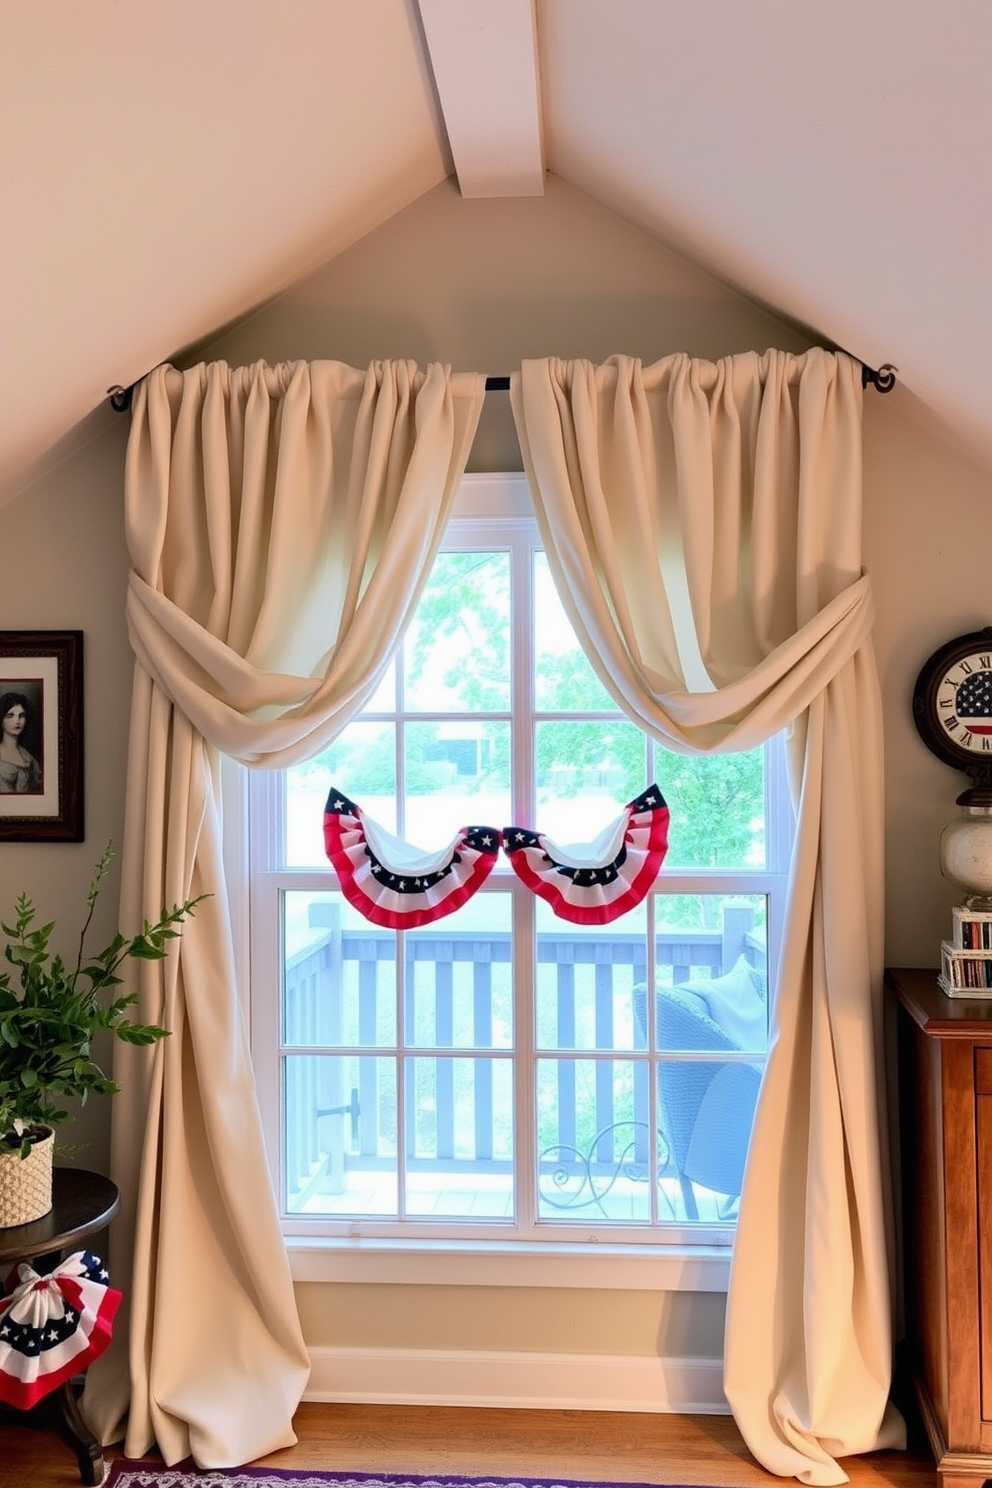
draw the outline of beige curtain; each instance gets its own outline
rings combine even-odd
[[[114,1275],[125,1278],[133,1250],[127,1325],[118,1325],[114,1350],[90,1372],[85,1410],[104,1440],[115,1439],[130,1396],[125,1453],[140,1456],[154,1441],[169,1465],[191,1454],[202,1468],[239,1464],[293,1442],[291,1418],[309,1373],[274,1196],[269,1182],[234,965],[221,844],[220,753],[252,765],[285,766],[327,744],[368,698],[406,625],[430,568],[481,411],[485,379],[405,362],[375,364],[365,373],[331,361],[274,366],[159,368],[137,389],[126,466],[126,526],[132,566],[126,616],[136,657],[123,856],[122,925],[133,928],[189,895],[208,894],[167,961],[142,968],[141,1013],[172,1031],[153,1051],[126,1051],[115,1068],[125,1088],[115,1099],[112,1162],[124,1205],[112,1232]]]
[[[888,1405],[891,1359],[889,1208],[883,1120],[881,1030],[883,927],[882,743],[879,694],[870,641],[872,605],[869,581],[861,568],[860,365],[818,349],[802,356],[744,354],[712,364],[676,355],[650,366],[619,356],[602,366],[554,360],[526,362],[510,384],[513,408],[544,543],[561,598],[593,664],[621,708],[663,744],[682,752],[747,749],[788,727],[799,817],[786,934],[768,1058],[746,1172],[728,1298],[724,1389],[753,1455],[770,1471],[819,1485],[847,1481],[834,1458],[902,1443],[902,1422]]]

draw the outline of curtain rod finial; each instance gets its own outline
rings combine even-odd
[[[106,390],[112,407],[117,412],[126,412],[130,409],[132,397],[132,388],[119,385],[113,385]]]
[[[887,393],[895,386],[897,369],[893,364],[884,363],[876,370],[871,368],[866,365],[862,364],[862,385],[865,389],[870,385],[874,386],[880,393]]]

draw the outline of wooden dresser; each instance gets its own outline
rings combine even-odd
[[[916,1392],[943,1488],[979,1488],[992,1474],[992,1000],[947,997],[939,988],[934,970],[894,969],[887,972],[887,984],[898,1000],[901,1171],[907,1338]]]

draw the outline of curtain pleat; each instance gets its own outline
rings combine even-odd
[[[903,1424],[888,1402],[891,1366],[891,1246],[881,1044],[883,871],[881,714],[870,636],[873,614],[869,579],[861,570],[860,365],[843,355],[814,350],[799,357],[775,351],[703,362],[679,354],[649,366],[618,356],[601,366],[553,359],[525,362],[511,380],[512,406],[549,564],[564,606],[595,669],[623,711],[664,745],[681,752],[744,750],[787,728],[797,799],[797,828],[784,943],[765,1070],[746,1168],[728,1297],[724,1390],[753,1455],[771,1471],[821,1485],[847,1481],[836,1457],[903,1443]]]
[[[379,362],[361,372],[334,361],[231,368],[222,363],[155,370],[137,390],[126,462],[125,514],[132,569],[126,609],[135,662],[122,871],[121,925],[135,929],[167,905],[206,894],[167,960],[140,967],[140,1015],[172,1030],[153,1050],[120,1050],[114,1070],[123,1084],[113,1109],[112,1170],[123,1200],[111,1237],[114,1274],[127,1277],[127,1320],[87,1381],[86,1413],[104,1441],[117,1439],[126,1414],[125,1454],[140,1457],[154,1442],[169,1465],[189,1456],[204,1468],[236,1465],[293,1443],[292,1416],[308,1377],[308,1363],[268,1171],[234,959],[222,852],[221,753],[253,766],[283,767],[326,746],[374,691],[426,582],[481,411],[485,379],[434,364],[422,372],[411,362]]]

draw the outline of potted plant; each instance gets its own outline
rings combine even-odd
[[[117,973],[127,959],[161,960],[198,898],[162,911],[160,918],[129,939],[118,932],[99,954],[86,954],[85,943],[101,885],[113,853],[109,844],[98,862],[86,899],[86,912],[73,969],[48,948],[55,921],[35,927],[36,907],[24,891],[15,900],[13,924],[0,923],[6,941],[4,955],[12,970],[0,971],[0,1228],[30,1222],[51,1208],[51,1166],[55,1127],[73,1114],[60,1103],[66,1097],[84,1103],[91,1094],[110,1095],[120,1088],[95,1061],[93,1041],[102,1031],[133,1045],[147,1045],[167,1035],[165,1028],[133,1022],[127,1015],[138,994],[113,992],[123,981]]]

